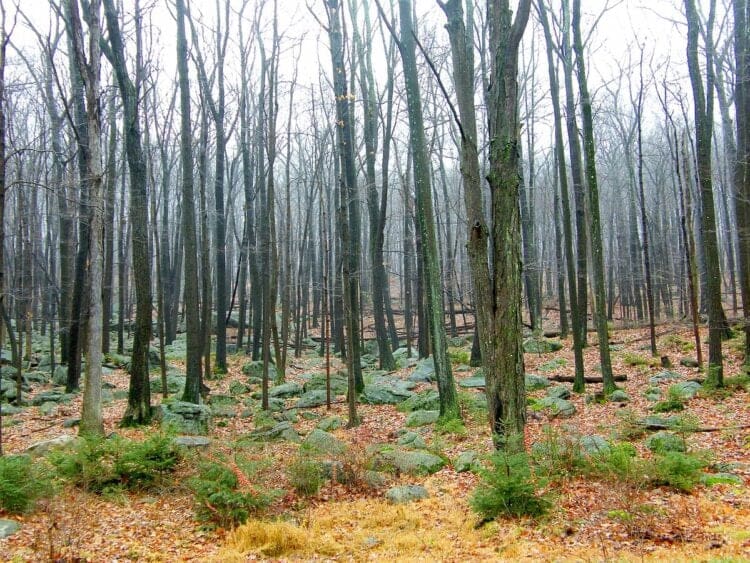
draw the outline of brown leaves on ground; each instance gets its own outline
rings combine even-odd
[[[361,478],[368,461],[365,448],[372,443],[394,442],[406,416],[391,406],[358,405],[362,424],[352,429],[341,428],[332,432],[351,446],[343,460],[358,472],[354,484],[326,484],[313,497],[303,497],[291,491],[285,465],[297,455],[298,447],[289,443],[267,444],[240,451],[237,439],[255,428],[253,418],[231,417],[213,429],[210,455],[229,460],[233,470],[240,472],[243,460],[266,461],[261,471],[240,482],[246,488],[281,488],[288,491],[274,502],[267,515],[234,532],[204,531],[194,517],[191,493],[183,483],[193,470],[188,461],[181,467],[175,484],[163,491],[106,498],[68,487],[21,518],[22,530],[0,542],[0,556],[5,560],[174,561],[204,560],[231,561],[284,558],[304,559],[387,560],[704,560],[720,558],[750,559],[750,430],[736,427],[750,424],[749,393],[742,390],[723,398],[699,396],[687,402],[686,411],[704,425],[726,430],[689,434],[689,448],[710,451],[714,462],[740,462],[743,485],[699,486],[692,494],[680,494],[662,488],[641,490],[623,484],[603,483],[579,478],[567,480],[550,492],[555,500],[552,513],[540,521],[522,520],[493,522],[475,530],[476,517],[466,502],[479,479],[473,473],[457,473],[449,466],[429,477],[388,476],[389,484],[424,484],[431,498],[403,506],[388,505],[381,490],[364,487]],[[618,330],[612,337],[619,347],[612,353],[614,373],[628,375],[620,385],[630,396],[629,404],[586,402],[585,395],[571,397],[578,411],[572,419],[556,419],[539,412],[529,417],[526,441],[529,445],[543,439],[548,426],[565,433],[612,435],[622,423],[620,414],[626,407],[639,417],[650,413],[651,405],[642,394],[650,386],[649,377],[662,369],[656,365],[633,366],[625,362],[627,352],[649,359],[647,330]],[[3,429],[4,450],[8,453],[20,452],[29,444],[76,430],[62,428],[62,421],[81,412],[79,397],[50,416],[43,416],[33,407],[16,416],[20,423]],[[487,425],[467,416],[466,435],[440,435],[430,427],[419,430],[431,448],[451,459],[470,448],[488,454],[492,445]],[[696,370],[678,365],[681,357],[689,354],[690,331],[682,326],[661,326],[659,349],[686,379],[701,377]],[[554,354],[526,354],[527,373],[573,375],[573,358],[568,339],[563,350]],[[139,439],[147,430],[116,427],[126,407],[124,398],[104,406],[106,430]],[[247,358],[241,355],[231,359],[230,373],[221,380],[208,382],[214,393],[226,393],[232,380],[247,381],[240,368]],[[300,374],[314,370],[311,357],[294,359],[286,374],[289,381],[301,381]],[[592,375],[599,362],[597,345],[585,349],[586,372]],[[728,377],[740,373],[740,358],[728,348],[725,372]],[[128,375],[118,370],[104,378],[119,390],[127,389]],[[336,403],[328,414],[324,406],[313,410],[322,416],[334,414],[346,420],[346,404]],[[302,435],[313,429],[317,421],[300,418],[295,427]],[[560,359],[551,371],[539,371],[553,359]],[[587,395],[602,390],[600,384],[589,384]],[[456,372],[458,379],[472,374]],[[665,394],[669,383],[659,385]]]

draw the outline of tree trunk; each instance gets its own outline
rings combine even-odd
[[[600,363],[604,386],[603,390],[606,395],[617,389],[613,377],[610,353],[606,312],[606,297],[603,250],[599,202],[598,182],[595,159],[595,146],[591,100],[588,89],[580,24],[580,0],[573,0],[573,14],[572,23],[574,38],[574,49],[576,56],[577,75],[581,101],[585,164],[588,187],[588,199],[590,219],[592,261],[595,293],[595,310],[596,326],[599,342]]]
[[[181,123],[180,134],[180,146],[182,170],[181,192],[182,200],[182,221],[184,261],[184,301],[187,345],[186,356],[186,382],[182,400],[193,403],[200,403],[202,341],[199,311],[198,273],[196,226],[194,189],[190,95],[187,42],[185,30],[185,0],[175,0],[177,24],[177,56],[180,98]]]
[[[688,27],[687,57],[694,104],[694,117],[696,132],[696,161],[701,200],[701,228],[703,252],[706,269],[706,300],[709,329],[709,352],[707,378],[706,383],[712,386],[723,387],[722,337],[726,330],[721,300],[721,277],[719,264],[711,167],[711,148],[713,121],[713,92],[712,29],[714,14],[715,0],[711,0],[711,9],[706,29],[707,86],[704,90],[698,56],[698,41],[700,30],[700,23],[694,0],[685,0],[685,4]]]
[[[146,160],[142,147],[139,113],[139,77],[133,82],[127,73],[123,41],[113,0],[104,0],[105,12],[111,49],[112,65],[117,79],[124,110],[124,136],[130,179],[130,220],[132,231],[132,248],[134,279],[136,295],[136,318],[130,369],[130,379],[127,408],[123,418],[124,424],[147,424],[151,418],[149,371],[149,355],[152,321],[151,266],[149,243],[148,201]],[[136,27],[138,46],[136,60],[140,62],[140,8],[136,1]]]

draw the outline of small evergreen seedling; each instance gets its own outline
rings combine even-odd
[[[547,512],[551,505],[550,501],[536,492],[537,485],[533,479],[526,453],[509,454],[499,453],[491,457],[492,467],[488,470],[481,470],[482,480],[472,495],[470,502],[471,507],[482,516],[484,521],[489,521],[501,516],[519,517],[524,516],[538,517]]]
[[[48,473],[40,463],[36,463],[27,455],[11,455],[0,457],[0,508],[8,513],[16,514],[25,512],[33,508],[37,500],[51,495],[53,491],[52,482]]]

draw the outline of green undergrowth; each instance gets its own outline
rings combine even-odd
[[[584,447],[582,440],[551,429],[547,429],[543,440],[534,445],[531,456],[533,470],[543,478],[554,483],[560,483],[568,479],[583,478],[604,482],[623,484],[642,489],[664,486],[680,492],[689,492],[700,483],[703,469],[709,465],[709,456],[704,451],[682,452],[672,451],[656,452],[647,458],[639,456],[635,447],[629,442],[607,442],[600,447]]]
[[[173,435],[166,433],[156,433],[141,441],[129,440],[118,436],[103,438],[88,437],[79,441],[71,450],[52,453],[49,458],[59,477],[86,491],[103,494],[117,493],[118,491],[156,489],[171,483],[171,475],[182,457],[178,447],[173,444]]]
[[[258,467],[246,466],[240,469],[240,464],[206,459],[199,461],[196,475],[189,479],[188,486],[194,494],[194,507],[197,519],[208,529],[219,528],[231,528],[243,523],[252,515],[256,515],[269,506],[278,495],[277,491],[247,486],[246,480],[250,481],[252,471]]]
[[[34,508],[38,500],[51,496],[54,492],[54,484],[49,466],[42,461],[36,461],[27,455],[9,455],[0,457],[0,509],[10,514],[18,514],[30,511]]]

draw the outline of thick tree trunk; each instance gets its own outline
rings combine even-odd
[[[139,87],[128,76],[123,42],[113,0],[104,0],[105,12],[113,66],[124,107],[124,136],[130,179],[130,220],[132,231],[132,248],[134,279],[136,295],[136,318],[130,369],[130,380],[128,398],[128,406],[123,418],[124,424],[144,424],[150,422],[151,414],[149,372],[149,355],[152,321],[151,266],[149,243],[148,198],[147,186],[148,182],[145,156],[142,147],[139,113]],[[136,1],[136,29],[140,30],[140,9]],[[135,59],[140,60],[140,54]]]
[[[425,137],[415,51],[415,38],[412,20],[412,8],[410,0],[399,0],[400,16],[400,49],[404,70],[404,76],[407,98],[410,138],[413,155],[415,191],[416,195],[416,216],[421,237],[424,289],[426,296],[426,315],[428,320],[432,352],[440,400],[440,417],[444,420],[459,419],[460,415],[454,381],[447,352],[447,342],[444,323],[440,264],[435,230],[432,194],[430,183],[430,167]],[[420,335],[428,328],[420,324]]]
[[[181,194],[182,198],[182,221],[184,261],[184,302],[187,339],[186,364],[186,383],[182,401],[200,404],[201,367],[202,345],[199,309],[197,247],[193,168],[192,135],[190,104],[190,90],[187,59],[188,55],[185,28],[185,0],[175,0],[177,23],[177,54],[180,97],[181,126],[180,131],[180,146],[182,170]]]
[[[596,331],[598,335],[601,369],[604,385],[604,393],[608,394],[616,389],[612,371],[606,313],[606,295],[598,184],[595,159],[595,146],[591,100],[588,88],[580,24],[580,0],[573,0],[573,15],[572,22],[578,82],[581,99],[582,120],[584,140],[585,169],[588,187],[588,200],[590,217],[591,249],[594,282]]]

